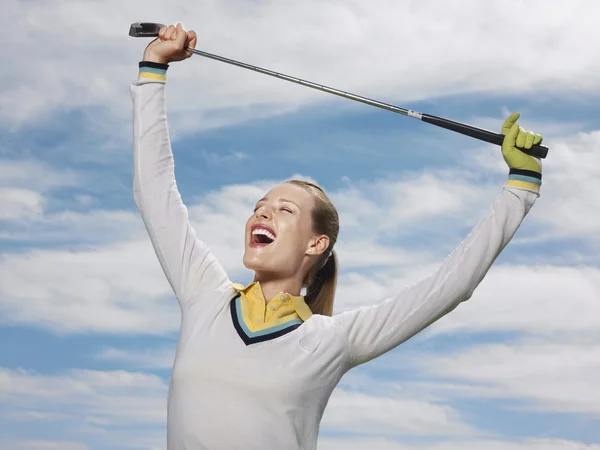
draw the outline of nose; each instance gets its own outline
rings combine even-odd
[[[262,206],[256,210],[255,215],[257,218],[261,219],[268,220],[271,218],[271,214],[270,209],[265,206]]]

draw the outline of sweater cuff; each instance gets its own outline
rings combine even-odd
[[[169,64],[163,64],[147,61],[140,61],[139,64],[139,69],[138,80],[146,79],[147,80],[166,81],[167,77],[166,75]]]
[[[515,169],[510,168],[508,179],[505,185],[509,187],[517,188],[539,193],[542,182],[542,177],[541,173],[529,170]]]

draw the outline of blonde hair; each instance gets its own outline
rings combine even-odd
[[[330,241],[329,247],[319,258],[308,273],[303,283],[306,288],[305,300],[313,313],[329,316],[333,315],[333,308],[337,281],[338,267],[337,257],[333,248],[337,240],[339,231],[339,217],[336,208],[322,189],[316,184],[306,181],[293,179],[286,182],[304,188],[315,197],[316,203],[312,212],[313,228],[313,233],[327,235]]]

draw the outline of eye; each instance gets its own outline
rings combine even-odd
[[[294,212],[288,207],[282,207],[281,209],[286,212],[290,213]]]

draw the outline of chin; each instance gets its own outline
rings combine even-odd
[[[278,273],[285,274],[289,268],[287,264],[279,258],[274,258],[272,254],[264,253],[260,251],[254,251],[257,249],[249,248],[244,252],[243,262],[244,266],[248,269],[258,273],[269,274],[274,274]]]
[[[272,260],[264,255],[259,255],[251,249],[244,252],[243,263],[247,269],[255,271],[264,271],[269,269],[272,264]]]

